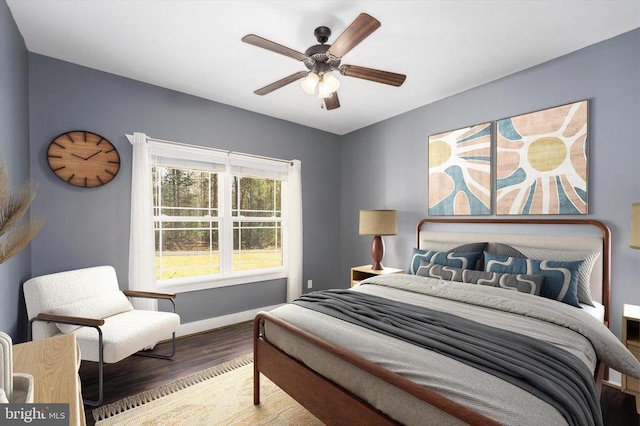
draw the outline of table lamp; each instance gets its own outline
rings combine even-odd
[[[373,235],[371,250],[373,261],[372,270],[384,270],[381,262],[384,254],[384,242],[381,236],[390,235],[397,235],[397,215],[395,210],[360,210],[359,223],[359,235]]]

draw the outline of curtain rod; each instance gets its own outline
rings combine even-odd
[[[293,164],[293,160],[286,160],[270,157],[252,154],[242,153],[233,151],[214,148],[192,144],[159,139],[149,137],[145,135],[148,140],[177,145],[187,147],[200,149],[204,149],[217,152],[229,154],[238,154],[255,158],[291,164]],[[133,135],[126,134],[125,135],[131,144],[133,144]]]

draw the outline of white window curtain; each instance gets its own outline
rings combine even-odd
[[[303,282],[303,234],[302,211],[301,160],[292,160],[289,167],[288,176],[288,213],[289,217],[288,230],[289,235],[288,242],[288,267],[287,302],[291,302],[301,295]]]
[[[130,239],[129,248],[129,289],[134,290],[155,292],[157,288],[155,277],[155,246],[153,222],[153,204],[152,181],[150,170],[150,155],[147,137],[144,133],[135,132],[131,141],[133,147],[132,164],[131,209]],[[134,298],[133,302],[135,309],[157,310],[157,303],[156,299]]]

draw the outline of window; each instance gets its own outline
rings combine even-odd
[[[233,231],[233,245],[234,255],[232,265],[232,271],[247,270],[283,266],[282,235],[282,221],[281,182],[273,179],[236,176],[232,176],[232,209]]]
[[[220,273],[218,196],[218,174],[207,171],[157,165],[152,168],[152,176],[154,200],[154,216],[156,267],[156,279],[160,281],[178,278],[202,276]]]
[[[160,288],[187,286],[204,283],[200,288],[262,280],[286,276],[286,233],[282,226],[286,216],[285,204],[288,163],[278,160],[271,160],[187,146],[155,144],[151,146],[152,159],[151,165],[154,213],[156,279]]]

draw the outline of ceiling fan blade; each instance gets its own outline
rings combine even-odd
[[[406,75],[383,71],[375,69],[352,65],[344,65],[339,68],[341,74],[349,77],[353,77],[390,85],[397,87],[402,85],[406,78]]]
[[[253,92],[258,95],[265,95],[274,91],[291,83],[304,77],[308,74],[308,71],[300,71],[277,81],[261,88]]]
[[[300,61],[304,61],[308,57],[302,53],[289,48],[261,37],[253,34],[245,35],[241,40],[246,43],[278,53],[292,58]]]
[[[333,92],[329,97],[324,98],[324,102],[327,110],[331,110],[336,109],[340,107],[340,103],[339,101],[337,92]]]
[[[329,55],[338,59],[341,58],[353,48],[381,26],[381,23],[376,19],[365,13],[361,13],[345,30],[335,41],[327,51]]]

